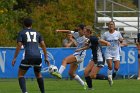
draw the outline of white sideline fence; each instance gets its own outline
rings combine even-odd
[[[138,17],[112,17],[114,18],[108,17],[98,17],[97,19],[98,23],[105,23],[111,21],[113,19],[114,22],[120,22],[118,21],[123,22],[138,22]]]
[[[114,18],[106,17],[98,17],[97,20],[98,18],[97,22],[99,23],[103,23],[106,25],[102,27],[105,28],[107,28],[106,23],[107,23],[113,19],[113,20],[115,23],[115,27],[120,29],[121,28],[124,30],[120,30],[118,31],[123,32],[126,34],[123,36],[131,38],[137,38],[138,28],[137,29],[138,25],[138,17],[112,17]],[[140,24],[139,25],[140,27]]]

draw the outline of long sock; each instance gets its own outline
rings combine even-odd
[[[109,70],[108,68],[108,79],[109,77],[112,81],[112,70]]]
[[[97,74],[96,77],[96,79],[105,80],[107,79],[107,76],[99,74]]]
[[[108,76],[111,75],[112,75],[112,70],[109,70],[108,68]]]
[[[45,93],[44,86],[44,81],[42,77],[41,78],[37,78],[38,85],[40,89],[41,93]]]
[[[61,65],[60,70],[59,68],[59,73],[62,74],[65,69],[65,66]]]
[[[75,80],[79,82],[82,86],[84,86],[84,82],[77,74],[74,78]]]
[[[112,75],[108,75],[108,80],[109,78],[112,82]]]
[[[22,91],[22,93],[27,93],[26,86],[25,78],[24,77],[20,77],[19,79],[18,77],[19,84]]]
[[[113,74],[113,78],[115,78],[118,71],[119,70],[114,70]]]
[[[88,88],[92,88],[92,78],[91,80],[90,76],[86,76],[88,77],[85,77],[86,82],[88,86]]]

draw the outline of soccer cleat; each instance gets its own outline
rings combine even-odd
[[[116,72],[113,72],[113,75],[112,75],[114,79],[116,76]]]
[[[109,75],[108,79],[109,85],[112,86],[113,85],[113,81],[111,77]]]
[[[60,73],[58,72],[52,72],[51,75],[52,75],[58,78],[58,79],[62,79],[62,77]]]
[[[94,88],[88,88],[88,90],[94,90]]]
[[[84,90],[88,89],[87,88],[87,84],[88,83],[84,82]]]
[[[138,77],[137,80],[140,80],[140,77]]]

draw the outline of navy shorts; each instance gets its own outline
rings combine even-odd
[[[40,58],[32,58],[30,59],[24,59],[22,60],[20,65],[19,68],[23,70],[27,70],[31,67],[33,67],[35,72],[40,72],[41,70],[42,63],[42,59]]]

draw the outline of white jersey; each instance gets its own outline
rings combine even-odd
[[[86,42],[87,42],[88,38],[87,38],[84,36],[82,36],[80,37],[78,32],[71,31],[71,32],[73,35],[77,43],[77,48],[76,49],[84,47]],[[73,53],[75,54],[73,55],[84,55],[85,57],[86,53],[86,50],[82,50],[78,52]]]
[[[118,31],[113,32],[115,33],[111,33],[108,31],[109,32],[105,32],[102,37],[102,39],[106,40],[106,41],[110,42],[111,46],[107,46],[106,49],[106,55],[105,53],[106,57],[107,58],[112,57],[116,57],[119,61],[120,59],[120,49],[121,49],[120,45],[119,41],[120,43],[119,39],[122,39],[122,36],[120,32]]]

